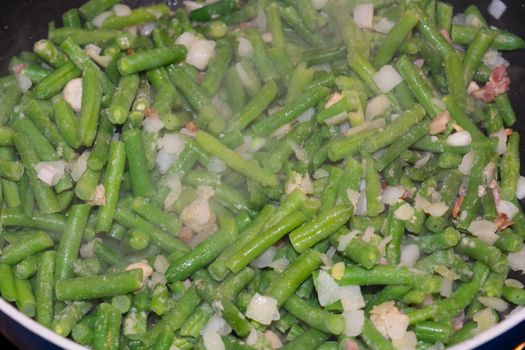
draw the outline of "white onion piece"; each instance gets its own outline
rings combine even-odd
[[[395,23],[384,17],[383,17],[376,23],[373,26],[374,31],[384,34],[388,34],[390,31],[395,25]]]
[[[489,14],[496,19],[500,19],[500,18],[506,10],[507,6],[503,1],[499,0],[492,0],[492,1],[489,6],[488,9]]]
[[[22,73],[15,75],[16,79],[21,91],[26,92],[32,87],[32,82],[27,76]]]
[[[314,108],[310,108],[303,112],[297,119],[297,121],[300,122],[310,121],[315,114],[315,110]]]
[[[504,200],[500,200],[497,204],[496,206],[498,213],[502,213],[506,215],[511,221],[515,215],[519,212],[519,208],[515,206],[512,202]]]
[[[91,22],[95,27],[100,28],[105,20],[110,16],[111,16],[115,13],[112,11],[107,11],[100,13],[100,14],[93,18]]]
[[[169,154],[180,154],[184,150],[185,140],[184,136],[179,133],[166,133],[162,138],[157,139],[157,148],[160,149]]]
[[[259,8],[256,15],[255,22],[259,30],[263,32],[266,30],[267,26],[267,20],[266,15],[263,9],[261,8]]]
[[[372,130],[380,128],[386,125],[385,119],[383,118],[376,118],[378,119],[368,120],[364,121],[363,123],[355,127],[349,128],[342,133],[346,136],[350,136],[358,133],[365,130]]]
[[[253,47],[250,41],[244,37],[240,37],[239,39],[238,48],[237,48],[239,56],[246,58],[251,58],[253,54]]]
[[[344,251],[350,242],[359,232],[358,230],[353,230],[348,233],[349,234],[342,235],[338,237],[338,245],[337,250],[342,251]]]
[[[508,130],[504,129],[501,129],[501,130],[497,132],[490,135],[492,137],[496,137],[498,140],[498,142],[496,150],[498,154],[502,155],[506,153],[507,148]]]
[[[356,191],[352,190],[348,188],[347,191],[347,196],[350,202],[354,207],[355,208],[357,208],[359,201],[360,197],[360,193]]]
[[[400,264],[404,266],[411,267],[413,267],[416,261],[419,259],[420,255],[419,247],[415,244],[411,244],[407,245],[402,245],[401,248]]]
[[[391,103],[387,96],[382,94],[373,98],[368,101],[365,113],[365,120],[369,120],[373,119],[378,116],[381,115],[390,107]]]
[[[125,269],[125,271],[128,271],[137,269],[141,269],[143,273],[143,282],[153,274],[153,270],[151,266],[148,264],[146,260],[142,260],[137,262],[129,264]]]
[[[398,339],[393,339],[392,342],[396,350],[416,350],[417,343],[417,339],[415,334],[413,331],[409,331],[404,334],[402,338]],[[440,348],[432,349],[428,348],[425,350],[437,350]],[[442,346],[441,349],[444,349],[444,346]],[[430,347],[434,347],[436,345],[434,345]]]
[[[343,95],[342,94],[338,92],[334,92],[334,93],[330,95],[327,101],[324,106],[325,110],[326,109],[330,107],[341,100],[343,97]]]
[[[278,249],[274,246],[270,246],[269,248],[265,250],[262,254],[250,263],[250,266],[261,269],[262,268],[268,267],[273,261],[275,255]]]
[[[489,68],[493,69],[500,65],[509,66],[509,62],[502,57],[500,52],[496,50],[492,49],[489,49],[484,55],[482,60]]]
[[[223,341],[221,337],[218,333],[214,332],[207,332],[202,335],[203,340],[205,348],[208,350],[225,350],[225,346]]]
[[[248,87],[252,85],[251,82],[251,80],[248,74],[242,65],[239,62],[235,64],[235,68],[240,79],[242,84],[246,87]]]
[[[207,323],[203,329],[202,328],[201,334],[210,333],[210,332],[214,332],[220,335],[226,335],[230,333],[231,333],[232,329],[228,324],[219,314],[215,313]]]
[[[211,157],[209,162],[206,167],[209,171],[216,174],[221,173],[228,169],[227,168],[224,162],[217,157],[213,156],[214,157]]]
[[[514,271],[522,271],[522,273],[525,273],[525,245],[519,252],[513,253],[509,253],[508,256],[508,264],[510,268]]]
[[[417,160],[415,164],[414,163],[414,168],[418,169],[421,168],[427,164],[427,163],[431,158],[432,154],[429,152],[425,152],[425,154],[421,159]]]
[[[298,189],[305,194],[309,194],[313,193],[314,189],[313,184],[308,173],[304,173],[304,177],[297,173],[296,173],[293,180],[292,181],[287,183],[285,187],[285,193],[288,194],[292,193],[295,189]]]
[[[453,282],[451,279],[447,278],[443,278],[442,281],[440,291],[440,295],[444,297],[449,297],[452,295],[453,289]]]
[[[257,293],[251,298],[245,316],[265,325],[269,325],[273,320],[281,318],[274,315],[279,315],[277,304],[277,300],[273,298],[268,296],[264,296]]]
[[[411,220],[415,212],[414,208],[407,203],[405,203],[395,210],[394,215],[394,216],[400,220],[405,221]]]
[[[320,10],[324,8],[324,7],[328,1],[329,0],[311,0],[313,6],[316,10]]]
[[[472,221],[468,228],[468,231],[481,240],[487,243],[492,244],[500,237],[496,233],[497,229],[498,229],[497,225],[490,221],[482,219],[480,220]]]
[[[163,150],[162,150],[157,153],[156,158],[156,163],[160,173],[165,174],[166,172],[173,163],[177,158],[177,154],[174,154],[168,153]]]
[[[66,161],[60,160],[58,161],[40,162],[33,166],[36,170],[38,179],[50,186],[54,186],[64,177],[66,165]]]
[[[497,316],[493,309],[489,308],[485,308],[475,313],[472,317],[473,321],[475,321],[478,325],[476,331],[480,332],[488,329],[493,327],[498,321]]]
[[[516,191],[516,195],[517,199],[521,200],[521,199],[525,198],[525,177],[521,176],[520,176],[517,183]]]
[[[315,179],[319,179],[324,178],[329,176],[329,173],[323,168],[317,168],[313,174],[313,178]]]
[[[372,3],[367,3],[365,4],[361,4],[354,7],[353,14],[353,19],[356,25],[360,28],[372,29],[373,25],[374,7]]]
[[[152,32],[156,27],[156,23],[154,22],[150,22],[140,26],[140,31],[141,35],[145,36],[149,36],[153,33]]]
[[[402,197],[405,192],[405,188],[404,187],[400,185],[396,186],[391,186],[389,185],[383,190],[382,195],[381,201],[385,204],[386,204],[390,205],[395,203]]]
[[[347,336],[354,337],[360,335],[362,332],[365,320],[364,310],[353,310],[355,311],[346,312],[342,313],[345,320],[345,335]]]
[[[209,60],[213,57],[216,44],[215,41],[207,40],[198,40],[189,50],[186,57],[186,63],[192,65],[200,70],[204,70],[208,64]]]
[[[188,51],[192,48],[199,39],[194,33],[190,32],[184,32],[175,40],[175,44],[185,46]]]
[[[100,238],[96,238],[80,246],[79,253],[81,258],[86,259],[91,258],[95,258],[96,256],[94,252],[94,245],[96,241],[101,241],[101,239]]]
[[[75,182],[77,182],[83,174],[87,168],[87,161],[89,156],[91,152],[89,150],[85,150],[70,166],[70,174],[72,178]]]
[[[387,301],[387,302],[374,306],[370,314],[370,319],[378,331],[386,337],[393,339],[401,339],[406,332],[409,322],[408,317],[396,308],[394,301]]]
[[[103,67],[107,67],[112,60],[113,59],[109,56],[100,56],[101,48],[93,44],[89,44],[85,46],[84,50],[89,57],[95,62],[99,65]]]
[[[159,131],[164,127],[164,123],[156,116],[152,116],[154,117],[145,117],[142,123],[142,126],[147,132],[151,133],[155,133]]]
[[[465,16],[465,25],[479,28],[485,25],[483,23],[477,15],[473,14],[469,14]]]
[[[198,198],[196,199],[183,209],[180,217],[184,225],[190,227],[195,232],[199,234],[210,234],[216,227],[215,222],[216,216],[211,210],[208,200],[216,193],[210,186],[198,186],[197,190],[198,194]]]
[[[170,264],[166,257],[164,255],[160,254],[156,256],[153,266],[155,270],[161,273],[165,273]]]
[[[367,215],[367,202],[366,195],[365,191],[361,191],[360,194],[357,204],[355,207],[355,215],[358,216],[363,216]]]
[[[277,349],[282,347],[283,345],[281,341],[281,340],[277,334],[270,330],[267,330],[264,334],[265,338],[269,341],[272,348],[273,349]]]
[[[295,156],[299,161],[306,162],[308,161],[308,158],[304,149],[292,140],[288,140],[288,144],[289,144],[293,151]]]
[[[317,291],[319,303],[322,307],[333,303],[340,299],[339,285],[335,281],[325,270],[321,270],[318,276]]]
[[[424,209],[425,212],[430,215],[436,217],[440,217],[444,215],[449,209],[449,208],[445,203],[441,202],[436,202],[431,204],[431,205]]]
[[[522,289],[524,288],[523,282],[522,284],[519,280],[513,279],[506,279],[504,283],[506,286]]]
[[[170,211],[173,205],[178,199],[182,191],[182,185],[179,177],[177,176],[171,176],[165,181],[165,185],[170,189],[170,191],[166,197],[163,204],[165,210]]]
[[[359,286],[349,285],[350,286],[339,287],[338,295],[342,305],[344,311],[352,311],[357,310],[362,308],[366,305],[360,288]]]
[[[471,134],[468,131],[464,130],[463,131],[459,131],[452,134],[447,137],[447,144],[451,145],[456,147],[467,146],[471,144],[472,140]]]
[[[486,306],[496,310],[496,311],[503,312],[508,308],[509,304],[501,298],[484,296],[480,296],[479,298],[478,296],[478,301],[482,304]]]
[[[126,5],[122,4],[117,4],[113,6],[113,12],[114,12],[116,16],[122,17],[124,16],[128,16],[132,14],[132,11],[130,7]]]
[[[458,169],[462,175],[470,175],[476,153],[472,150],[463,156],[462,161],[459,166]]]
[[[76,78],[69,81],[65,86],[63,90],[63,97],[65,101],[69,103],[74,111],[78,113],[81,109],[82,99],[82,78]]]
[[[391,91],[398,85],[403,81],[403,79],[394,67],[390,65],[384,65],[378,72],[373,75],[373,79],[383,94],[387,93]]]

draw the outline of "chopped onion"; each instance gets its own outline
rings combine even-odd
[[[99,65],[103,67],[107,67],[112,60],[112,57],[108,56],[100,56],[101,48],[93,44],[89,44],[85,46],[84,50],[89,57],[95,62]]]
[[[159,272],[155,271],[151,276],[149,283],[149,287],[151,288],[156,286],[158,284],[166,284],[166,278],[164,274]]]
[[[342,235],[338,237],[338,245],[337,250],[342,251],[344,251],[350,242],[359,232],[358,230],[353,230],[348,233],[349,234]]]
[[[106,200],[105,193],[105,188],[103,184],[100,184],[96,186],[95,191],[92,197],[89,202],[89,204],[96,206],[100,206],[105,205]]]
[[[374,7],[373,3],[367,3],[365,4],[361,4],[354,7],[353,14],[353,19],[356,25],[360,28],[372,29],[373,25]]]
[[[99,238],[95,238],[87,243],[82,245],[79,250],[80,257],[84,259],[93,258],[97,257],[96,256],[94,252],[94,245],[96,241],[101,241],[101,239]]]
[[[156,163],[160,173],[164,175],[169,168],[174,162],[177,159],[178,155],[165,152],[166,151],[162,150],[157,153],[156,158]]]
[[[201,334],[210,333],[210,332],[214,332],[220,335],[226,335],[230,333],[231,333],[232,329],[228,324],[219,314],[215,313],[207,323],[203,329],[202,328]]]
[[[164,123],[157,116],[154,116],[150,117],[145,117],[142,123],[142,127],[148,132],[151,133],[155,133],[159,131],[164,127]]]
[[[402,338],[398,339],[393,339],[392,342],[396,350],[416,350],[417,346],[417,340],[416,335],[413,331],[409,331],[404,334]],[[426,348],[426,350],[431,350],[430,348]],[[444,349],[443,345],[441,349]],[[432,349],[435,350],[437,349]]]
[[[266,15],[263,9],[260,7],[257,12],[256,19],[255,17],[255,22],[259,30],[263,32],[266,30],[267,26],[267,20]]]
[[[239,62],[235,64],[235,68],[241,82],[245,87],[248,87],[252,85],[251,80],[248,74],[242,65]]]
[[[129,264],[125,269],[125,271],[128,271],[137,269],[141,269],[143,273],[143,279],[144,281],[152,275],[153,271],[152,267],[148,264],[146,260],[142,260],[137,262]]]
[[[322,307],[333,303],[340,299],[340,295],[339,286],[331,276],[325,271],[321,270],[318,276],[317,291],[319,303]]]
[[[171,176],[165,181],[165,185],[170,189],[170,191],[166,197],[163,204],[165,210],[170,211],[173,205],[178,199],[182,191],[182,185],[179,177],[177,176]]]
[[[475,313],[472,317],[473,321],[475,321],[478,325],[477,330],[482,331],[486,330],[493,327],[498,322],[497,317],[493,309],[489,308],[485,308]]]
[[[62,160],[57,161],[40,162],[33,166],[36,170],[38,179],[50,186],[54,186],[64,177],[66,165],[66,162]]]
[[[164,255],[160,254],[156,256],[153,266],[155,270],[161,273],[165,273],[168,268],[170,264],[166,257]]]
[[[162,137],[157,140],[157,148],[162,150],[166,153],[171,154],[180,154],[184,149],[185,139],[183,135],[179,133],[167,133]]]
[[[153,33],[152,32],[156,27],[156,23],[154,22],[150,22],[140,26],[139,28],[141,35],[145,36],[149,36]]]
[[[352,311],[357,310],[362,308],[366,305],[360,288],[359,286],[350,285],[348,286],[339,287],[338,295],[342,305],[344,311]]]
[[[186,57],[186,63],[192,65],[200,70],[204,70],[208,64],[209,61],[214,54],[216,44],[215,41],[207,40],[198,40],[189,50]]]
[[[278,249],[274,246],[270,246],[269,248],[265,250],[262,254],[250,263],[250,266],[261,269],[262,268],[268,267],[273,261],[275,255]]]
[[[244,37],[240,37],[238,41],[239,41],[238,48],[238,52],[239,56],[247,58],[251,58],[253,54],[253,47],[250,41]]]
[[[407,245],[402,245],[401,248],[400,264],[404,266],[411,267],[413,267],[417,260],[419,259],[420,255],[419,247],[415,244],[411,244]]]
[[[467,146],[471,144],[472,140],[471,134],[468,131],[464,130],[463,131],[459,131],[452,134],[447,137],[447,144],[451,145],[456,147]]]
[[[525,273],[525,245],[519,252],[513,253],[509,253],[507,257],[508,257],[508,264],[510,268],[514,271],[522,271],[522,273]]]
[[[247,308],[246,317],[247,317],[265,325],[269,325],[273,320],[279,320],[279,312],[277,306],[277,300],[273,298],[268,296],[264,296],[256,293],[251,299]]]
[[[482,219],[480,220],[472,221],[468,228],[468,231],[481,240],[490,244],[492,244],[500,237],[496,233],[497,229],[498,229],[497,225],[490,221]]]
[[[405,203],[395,210],[394,215],[394,216],[400,220],[405,221],[411,220],[415,212],[414,208],[407,203]]]
[[[345,270],[345,266],[344,262],[338,262],[332,266],[331,273],[332,277],[336,280],[341,280],[344,275]],[[330,247],[329,252],[328,250],[326,254],[330,259],[335,254],[336,250],[334,247]],[[331,255],[329,253],[330,251]]]
[[[81,109],[82,101],[82,78],[76,78],[69,81],[65,86],[63,90],[63,97],[65,101],[69,103],[74,111],[78,113]]]
[[[391,186],[389,185],[383,190],[382,195],[381,201],[385,204],[390,205],[395,203],[402,197],[405,192],[405,188],[404,187],[400,185],[396,186]]]
[[[498,138],[498,142],[496,150],[498,154],[502,155],[506,153],[507,147],[507,141],[509,134],[509,130],[507,129],[502,129],[490,135],[492,137]]]
[[[523,282],[522,284],[519,280],[513,279],[506,279],[504,283],[506,286],[522,289],[524,288]]]
[[[196,44],[199,39],[194,33],[190,32],[184,32],[175,40],[175,44],[185,46],[188,51]]]
[[[520,176],[517,183],[516,191],[516,195],[517,199],[521,200],[521,199],[525,198],[525,177],[521,176]]]
[[[107,11],[100,13],[100,14],[93,18],[91,22],[95,27],[100,28],[105,20],[109,17],[113,15],[115,13],[112,11]]]
[[[294,177],[293,182],[288,182],[285,187],[285,193],[288,194],[292,193],[295,189],[298,189],[305,194],[309,194],[313,193],[314,189],[313,184],[308,173],[304,173],[304,177],[297,173],[296,173]]]
[[[431,158],[432,154],[429,152],[425,152],[425,154],[421,159],[417,160],[415,164],[414,163],[414,168],[418,169],[421,168],[426,165]]]
[[[440,217],[444,215],[449,209],[449,208],[445,203],[441,202],[436,202],[424,209],[426,213],[434,217]]]
[[[130,7],[126,5],[122,4],[117,4],[113,6],[113,12],[114,12],[116,16],[122,17],[124,16],[128,16],[132,14],[132,11]]]
[[[291,147],[293,151],[295,156],[298,160],[306,163],[308,160],[305,150],[292,140],[288,140],[288,143],[290,147]]]
[[[478,296],[478,301],[482,304],[493,309],[500,312],[504,312],[508,307],[509,306],[507,302],[500,298],[495,297],[481,296],[479,298]]]
[[[277,349],[282,347],[283,345],[278,335],[272,331],[271,330],[267,330],[264,334],[265,338],[269,341],[272,348],[273,349]]]
[[[511,202],[509,201],[503,200],[499,200],[496,206],[498,213],[502,213],[506,215],[511,221],[515,215],[519,212],[519,208]]]
[[[443,278],[442,281],[440,291],[440,295],[447,298],[451,296],[453,291],[453,282],[451,279],[447,278]]]
[[[343,316],[345,320],[345,335],[351,337],[359,336],[362,332],[365,320],[364,310],[354,310],[347,312],[343,312]]]
[[[472,150],[466,154],[464,155],[458,169],[462,175],[470,175],[476,153]]]
[[[429,133],[432,135],[436,135],[446,131],[448,123],[451,121],[451,117],[448,111],[443,111],[433,118],[429,129]]]
[[[509,66],[509,62],[502,57],[500,52],[496,50],[492,49],[489,49],[484,55],[482,60],[491,70],[497,67],[502,65],[507,66]]]
[[[75,182],[77,182],[83,174],[87,168],[87,161],[91,152],[89,150],[85,150],[70,166],[70,174],[72,178]]]
[[[216,193],[210,186],[198,186],[197,190],[198,194],[198,198],[196,199],[183,209],[180,217],[184,224],[184,225],[189,227],[195,232],[201,234],[209,234],[216,228],[215,219],[216,219],[215,215],[211,210],[208,200]]]
[[[344,135],[346,136],[350,136],[358,133],[365,130],[372,130],[380,128],[386,125],[385,119],[383,118],[376,118],[378,119],[368,120],[364,121],[363,123],[357,126],[344,131]]]
[[[329,176],[329,173],[323,168],[317,168],[313,174],[313,178],[315,179],[319,179],[324,178]]]
[[[385,94],[391,91],[398,85],[403,81],[403,79],[394,67],[390,65],[384,65],[378,72],[373,75],[373,79],[381,91],[381,92]]]
[[[390,107],[391,103],[387,96],[383,94],[381,94],[369,100],[367,103],[365,114],[365,120],[371,120],[380,115],[381,115]]]
[[[355,215],[358,216],[363,216],[367,215],[367,203],[366,194],[364,190],[360,192],[360,195],[356,206],[355,207]]]
[[[408,317],[396,308],[394,301],[387,301],[387,302],[374,306],[371,311],[370,315],[370,319],[378,331],[390,339],[401,339],[406,333],[409,321]]]
[[[317,10],[319,10],[323,9],[326,4],[329,1],[327,0],[311,0],[312,2],[313,7]]]
[[[374,31],[384,34],[388,34],[390,31],[395,25],[395,23],[384,17],[382,17],[379,21],[374,24],[373,27]]]
[[[27,92],[32,86],[32,82],[27,76],[22,73],[15,75],[16,79],[16,80],[22,92]]]
[[[217,157],[213,156],[214,157],[211,157],[206,167],[209,171],[216,174],[221,173],[222,173],[227,170],[227,168],[224,162]]]
[[[202,335],[203,340],[205,348],[208,350],[225,350],[225,346],[223,341],[221,337],[218,333],[214,332],[207,332]]]
[[[507,6],[503,1],[499,0],[492,0],[492,1],[489,6],[488,9],[489,14],[496,19],[500,19],[500,18],[506,10]]]

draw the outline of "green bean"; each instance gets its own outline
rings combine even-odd
[[[3,277],[0,281],[0,295],[6,300],[10,302],[14,302],[17,298],[17,294],[14,276],[11,266],[7,264],[1,263],[0,266],[0,271]]]
[[[79,8],[79,12],[84,18],[88,19],[92,19],[96,16],[104,11],[108,10],[110,8],[119,2],[116,0],[90,0],[84,4]]]
[[[89,302],[79,301],[81,302],[73,302],[69,304],[61,311],[55,314],[52,324],[52,330],[59,335],[64,336],[69,335],[72,330],[77,323],[91,310],[92,304]]]
[[[122,320],[122,316],[111,304],[105,303],[101,303],[98,307],[96,314],[94,327],[93,344],[94,349],[114,350],[118,349],[120,333],[120,328]]]
[[[90,154],[88,158],[87,163],[89,169],[86,171],[92,170],[93,172],[97,172],[102,170],[106,164],[109,156],[109,151],[111,142],[113,135],[114,127],[109,121],[106,113],[103,111],[100,118],[100,121],[96,137]],[[84,200],[86,199],[79,197]],[[98,182],[98,177],[96,181]]]
[[[523,242],[520,235],[515,233],[510,230],[504,230],[500,232],[498,240],[494,242],[494,246],[499,249],[506,252],[519,252],[523,246]]]
[[[33,47],[34,52],[41,58],[54,68],[58,68],[67,62],[66,56],[61,52],[58,49],[52,42],[45,39],[43,39],[36,42]]]
[[[101,105],[102,93],[100,82],[97,77],[96,71],[88,68],[84,72],[82,80],[82,106],[79,121],[79,132],[82,145],[91,146],[96,138],[97,128],[99,121],[99,117]]]
[[[35,97],[42,99],[46,99],[51,97],[61,91],[69,81],[80,76],[81,72],[76,66],[73,62],[67,62],[48,75],[37,84],[34,90]]]
[[[224,40],[219,40],[217,43],[216,50],[215,54],[212,60],[210,60],[208,67],[207,72],[201,85],[208,94],[209,96],[213,96],[218,90],[224,77],[224,75],[232,58],[232,49],[230,45]]]
[[[437,342],[448,343],[453,332],[452,327],[445,323],[428,321],[417,323],[415,327],[415,332],[418,339],[432,343]]]
[[[217,17],[227,15],[239,9],[239,1],[235,0],[220,0],[215,3],[209,4],[202,7],[198,9],[191,11],[190,16],[193,20],[200,22],[206,22]]]
[[[268,248],[275,243],[285,235],[303,223],[307,219],[304,215],[296,211],[287,216],[267,230],[259,234],[255,239],[251,240],[238,249],[226,262],[226,265],[232,272],[237,273],[246,266],[253,260],[264,252]]]
[[[74,326],[72,330],[71,335],[74,341],[82,345],[86,346],[90,346],[93,344],[94,332],[94,328],[96,316],[94,314],[90,314],[85,316],[81,321]]]
[[[185,57],[186,53],[185,47],[179,45],[173,48],[159,48],[142,51],[130,56],[123,57],[117,63],[119,71],[125,76],[142,71],[155,69],[162,66],[181,61]]]
[[[121,29],[145,23],[151,22],[156,20],[160,17],[169,13],[170,11],[169,7],[165,4],[156,4],[137,8],[131,11],[130,15],[122,16],[112,15],[105,19],[102,24],[102,28],[107,29]]]
[[[309,304],[297,296],[292,295],[284,304],[284,308],[293,315],[310,326],[324,332],[337,335],[342,333],[344,330],[344,320],[341,315],[336,315],[319,308],[314,307]]]
[[[75,149],[80,148],[80,143],[78,131],[76,123],[76,118],[73,110],[69,104],[65,100],[61,99],[53,104],[53,113],[54,119],[61,134],[68,145]]]
[[[525,290],[520,288],[512,287],[505,285],[503,287],[503,297],[510,302],[516,305],[524,305],[525,303]]]
[[[277,305],[279,306],[283,305],[286,301],[297,289],[303,282],[311,276],[312,272],[319,268],[321,264],[319,253],[314,250],[307,250],[297,257],[276,279],[272,281],[266,292],[266,294],[277,300]]]
[[[56,253],[53,251],[48,251],[41,254],[38,261],[38,269],[35,286],[36,308],[36,320],[40,323],[47,327],[51,327],[53,319],[53,293],[54,277]]]
[[[505,31],[499,30],[493,30],[496,35],[492,44],[492,48],[499,50],[515,50],[525,48],[525,41],[519,37],[515,35]],[[469,26],[454,24],[451,30],[451,37],[454,43],[462,45],[467,45],[471,44],[474,40],[478,32],[483,29]]]
[[[108,112],[108,120],[115,125],[122,124],[126,121],[138,88],[140,80],[137,74],[132,74],[122,78],[119,82],[119,84],[113,96]]]
[[[81,23],[78,9],[74,8],[65,12],[62,16],[62,22],[64,27],[73,28],[79,28],[81,27]]]
[[[246,92],[237,72],[236,66],[230,66],[226,71],[224,78],[225,91],[226,99],[233,113],[238,114],[246,102]],[[232,124],[234,119],[232,118]]]
[[[36,304],[35,296],[34,296],[31,285],[28,280],[26,280],[15,278],[14,282],[16,289],[17,296],[16,305],[17,307],[22,313],[31,318],[35,316]]]
[[[69,40],[77,45],[96,44],[102,45],[110,42],[120,35],[119,31],[99,28],[95,29],[75,28],[65,27],[63,28],[53,28],[49,30],[48,35],[49,40],[57,44],[62,44],[64,41]]]
[[[464,63],[465,75],[465,81],[470,82],[474,74],[484,55],[491,45],[496,36],[494,32],[485,30],[480,30],[472,42],[469,46],[467,51],[465,55]]]
[[[506,126],[512,126],[516,121],[516,115],[513,109],[509,99],[508,94],[505,93],[495,97],[495,102],[500,114]]]
[[[247,38],[251,43],[253,50],[252,58],[255,65],[260,76],[263,81],[275,80],[279,80],[279,75],[273,66],[273,62],[268,52],[265,44],[261,36],[258,32],[254,31],[246,31]]]
[[[123,132],[123,141],[128,162],[128,166],[131,178],[132,189],[135,196],[142,196],[146,197],[152,195],[154,191],[154,189],[147,171],[145,155],[140,131],[135,129],[131,129]]]
[[[318,32],[313,32],[309,30],[293,6],[288,6],[280,9],[280,13],[281,17],[299,36],[309,44],[313,46],[318,46],[323,43],[322,38]]]

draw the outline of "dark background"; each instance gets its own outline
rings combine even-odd
[[[80,6],[86,0],[0,0],[0,75],[5,75],[10,58],[14,55],[18,55],[21,50],[31,50],[33,42],[46,37],[48,22],[55,21],[59,27],[61,24],[60,17],[62,13],[71,8]],[[517,34],[525,38],[525,1],[505,0],[508,8],[499,21],[489,16],[486,10],[492,0],[481,0],[475,1],[457,0],[449,2],[455,5],[457,11],[461,11],[469,4],[474,2],[481,8],[490,24]],[[525,50],[517,52],[511,52],[504,55],[511,63],[509,74],[512,81],[510,96],[518,117],[518,122],[515,127],[521,134],[525,136],[525,119],[519,118],[525,114]],[[509,350],[525,339],[525,323],[523,323],[499,339],[488,344],[483,348],[490,349],[500,348]],[[0,335],[0,349],[16,349],[5,338]],[[124,2],[134,5],[161,1],[132,0]],[[167,0],[171,6],[176,6],[178,0]],[[522,161],[522,175],[524,167],[525,161]],[[522,137],[522,150],[524,142]]]

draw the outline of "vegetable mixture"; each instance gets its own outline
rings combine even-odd
[[[92,0],[63,14],[61,27],[51,22],[47,39],[36,41],[33,52],[24,52],[11,60],[9,75],[0,79],[0,175],[1,179],[0,294],[25,314],[60,335],[93,349],[322,349],[439,349],[476,336],[525,304],[525,286],[508,273],[525,270],[525,216],[518,201],[525,197],[525,178],[520,176],[520,135],[511,129],[517,118],[508,99],[507,63],[499,51],[523,49],[525,41],[509,32],[490,26],[474,4],[458,15],[447,2],[431,0],[224,0],[200,2],[187,1],[173,12],[165,3],[132,9],[116,0]],[[494,0],[490,13],[499,17],[506,5]]]

